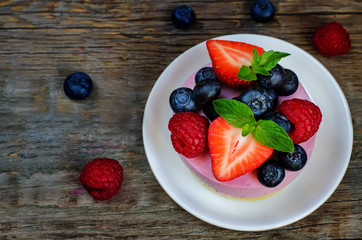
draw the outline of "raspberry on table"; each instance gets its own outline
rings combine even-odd
[[[86,164],[83,169],[80,175],[80,181],[84,187],[95,200],[106,200],[110,199],[118,193],[121,187],[123,180],[123,169],[117,160],[105,158],[97,158]]]
[[[173,115],[169,121],[168,128],[171,133],[171,141],[174,148],[178,153],[183,155],[188,158],[192,158],[197,156],[201,154],[204,150],[207,145],[207,134],[209,123],[207,118],[196,113],[190,112],[181,112]]]
[[[295,98],[293,99],[286,100],[281,103],[279,107],[279,111],[285,115],[294,126],[289,133],[290,138],[292,139],[294,144],[298,144],[306,141],[312,137],[318,130],[322,119],[322,114],[318,106],[308,100]]]
[[[349,34],[340,23],[336,22],[331,22],[317,29],[313,37],[313,41],[312,42],[314,47],[317,51],[323,55],[331,57],[333,56],[345,54],[350,50],[351,44]]]

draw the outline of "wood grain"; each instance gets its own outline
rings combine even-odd
[[[353,239],[362,238],[361,220],[362,216],[362,163],[362,81],[362,4],[361,0],[298,1],[294,0],[274,1],[277,12],[274,20],[264,24],[256,23],[250,18],[249,11],[252,1],[152,1],[118,0],[96,1],[48,1],[0,0],[0,136],[0,239],[67,239],[71,238],[88,239],[108,238],[129,239]],[[316,57],[336,78],[348,101],[353,120],[354,134],[354,145],[351,160],[345,176],[335,193],[314,213],[295,223],[278,229],[262,232],[240,232],[217,228],[194,217],[177,205],[162,189],[154,177],[147,161],[143,147],[141,127],[144,107],[149,93],[158,77],[169,63],[187,49],[210,38],[234,33],[252,33],[273,36],[293,43]],[[83,166],[92,159],[100,156],[118,159],[125,168],[125,180],[121,192],[110,201],[96,202],[83,190],[77,179]],[[331,21],[340,21],[350,34],[352,47],[348,54],[332,58],[323,57],[312,48],[311,41],[314,31],[320,26]],[[85,71],[94,79],[95,89],[89,99],[82,101],[71,101],[63,94],[62,85],[65,77],[75,71]],[[171,10],[184,3],[192,7],[197,14],[197,22],[187,30],[175,29],[170,20]]]

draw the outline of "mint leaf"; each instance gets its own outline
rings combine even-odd
[[[246,136],[255,130],[256,124],[256,122],[254,122],[250,124],[248,123],[245,124],[242,129],[242,136],[244,137]]]
[[[256,121],[253,113],[251,109],[245,104],[233,99],[218,99],[213,101],[213,104],[216,112],[227,121],[227,122],[235,127],[242,129],[242,136],[244,137],[251,133],[255,139],[257,141],[265,146],[275,149],[279,151],[288,152],[294,152],[294,145],[288,134],[286,133],[284,129],[274,122],[270,120],[260,120]]]
[[[267,71],[269,71],[277,65],[277,64],[281,59],[290,55],[291,54],[277,51],[269,50],[271,51],[264,52],[260,57],[260,66],[266,70]]]
[[[269,71],[268,71],[263,68],[257,68],[259,69],[255,69],[254,72],[256,74],[260,74],[266,76],[268,76],[270,74]]]
[[[247,105],[236,100],[230,99],[218,99],[213,101],[213,105],[215,109],[216,112],[222,117],[230,124],[236,127],[241,128],[245,128],[243,127],[247,124],[256,126],[256,121],[255,119],[252,111]],[[253,131],[246,130],[246,132],[250,132]]]
[[[260,57],[256,49],[254,47],[253,50],[253,58],[250,66],[243,65],[238,72],[237,75],[238,78],[244,80],[248,81],[257,80],[257,74],[261,74],[262,75],[267,76],[271,73],[268,72],[275,67],[281,59],[291,54],[287,53],[276,51],[271,50],[263,53]]]
[[[253,70],[249,67],[245,65],[243,65],[238,72],[237,75],[238,78],[241,79],[248,81],[256,80],[257,78],[256,74],[251,71]]]
[[[279,151],[288,152],[293,152],[294,150],[294,145],[291,139],[284,129],[274,122],[270,120],[258,120],[257,124],[254,131],[253,130],[252,134],[256,141],[257,141],[265,146],[272,148]]]
[[[260,58],[260,63],[261,65],[265,65],[269,59],[270,59],[273,54],[274,51],[273,50],[269,50],[271,51],[264,52]]]
[[[253,48],[253,57],[252,61],[251,66],[259,66],[260,64],[260,60],[259,55],[255,48]]]

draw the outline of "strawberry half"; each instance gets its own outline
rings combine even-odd
[[[219,80],[221,82],[231,87],[246,87],[251,85],[254,81],[248,81],[237,78],[237,73],[243,65],[250,66],[253,58],[253,47],[258,51],[259,56],[265,52],[264,49],[257,46],[241,42],[230,41],[224,40],[208,40],[206,44],[212,63],[215,74]]]
[[[211,159],[213,173],[216,179],[223,182],[232,180],[245,174],[257,168],[269,158],[273,154],[273,149],[265,146],[256,141],[250,133],[246,137],[242,137],[242,129],[235,127],[230,124],[222,117],[218,117],[209,125],[208,139],[208,143]]]

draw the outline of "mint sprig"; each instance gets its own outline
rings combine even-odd
[[[244,80],[249,81],[257,80],[257,74],[261,74],[262,75],[267,76],[269,75],[269,71],[275,67],[281,59],[290,55],[289,53],[286,53],[272,50],[265,52],[259,57],[259,55],[255,48],[253,48],[253,58],[250,66],[243,65],[240,69],[237,74],[237,77]]]
[[[284,129],[274,122],[270,120],[264,120],[260,119],[257,122],[252,111],[247,105],[243,103],[236,100],[230,99],[218,99],[213,101],[213,104],[216,112],[222,117],[230,124],[234,126],[242,129],[242,136],[244,137],[251,133],[256,141],[257,141],[263,145],[274,149],[279,151],[286,152],[294,152],[294,145],[291,139]]]
[[[270,120],[258,120],[258,122],[257,126],[253,132],[253,136],[255,139],[257,141],[265,146],[268,146],[272,148],[280,151],[289,152],[293,152],[294,150],[294,145],[291,139],[284,129],[274,122]],[[272,146],[277,146],[277,148],[276,148]]]

